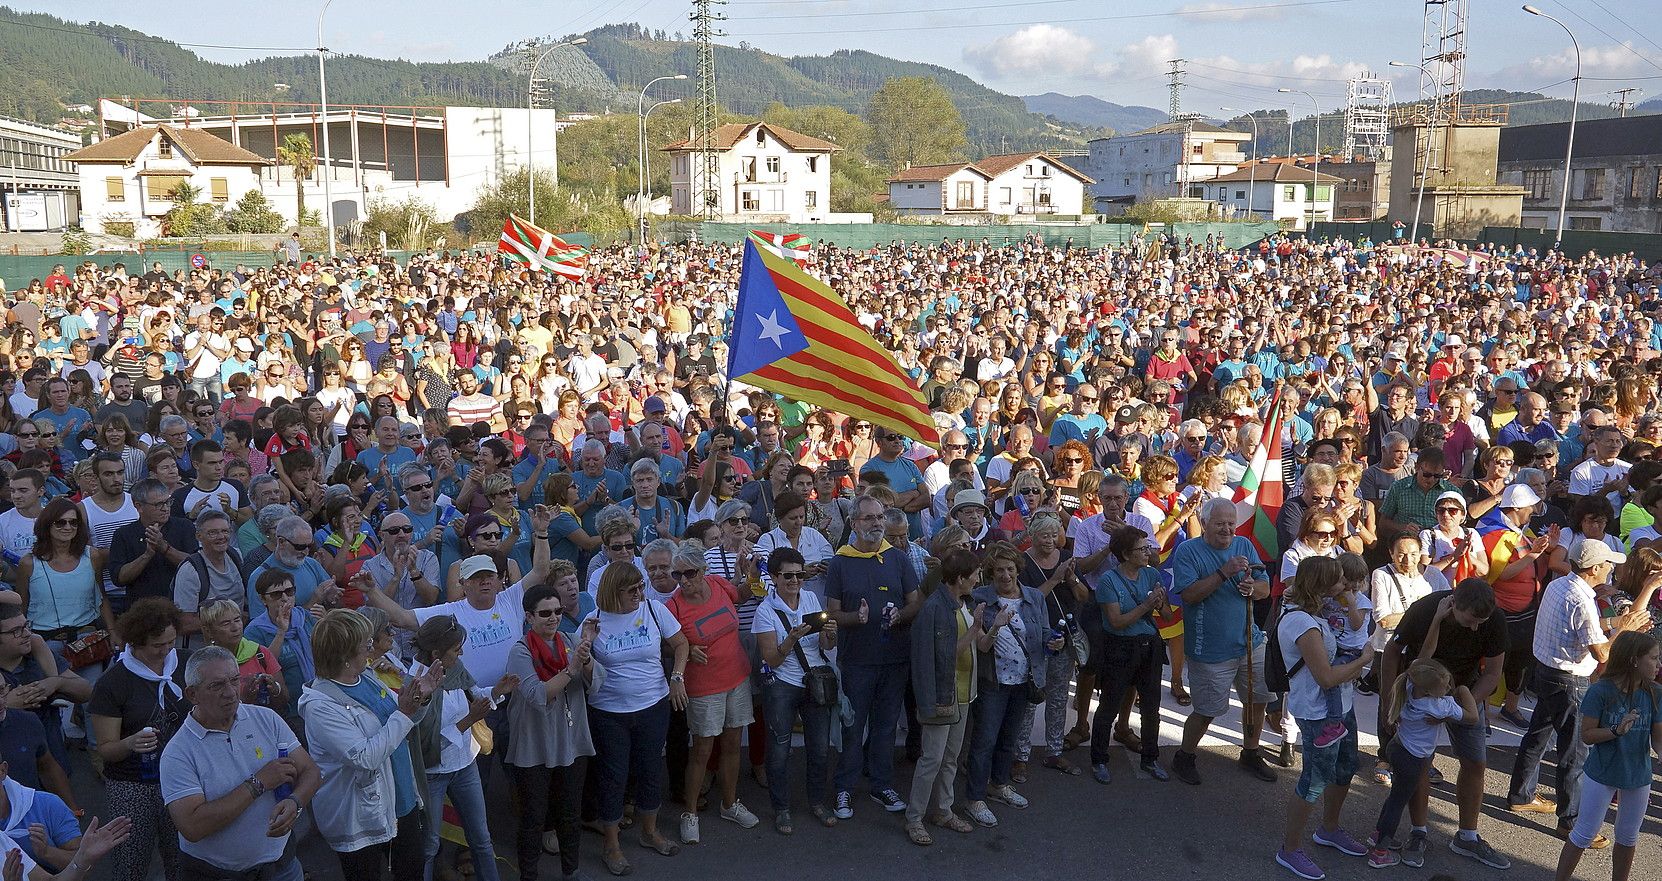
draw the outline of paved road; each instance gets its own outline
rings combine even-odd
[[[700,879],[798,878],[807,881],[868,880],[875,868],[887,877],[922,878],[924,874],[995,879],[1136,879],[1140,881],[1229,878],[1233,881],[1266,881],[1293,878],[1272,861],[1295,771],[1281,769],[1282,781],[1266,785],[1236,768],[1238,734],[1220,722],[1199,760],[1203,786],[1135,779],[1123,750],[1115,748],[1113,785],[1100,786],[1087,776],[1069,777],[1034,766],[1032,779],[1019,789],[1033,804],[1021,812],[994,803],[1001,825],[961,835],[930,827],[936,844],[922,849],[905,840],[899,815],[886,814],[863,795],[856,799],[856,817],[832,829],[820,828],[807,813],[797,764],[797,832],[788,838],[773,832],[766,792],[745,776],[739,796],[763,819],[756,828],[746,831],[707,812],[702,822],[703,843],[667,859],[634,847],[626,831],[626,851],[635,865],[634,877]],[[1394,868],[1408,878],[1467,881],[1534,881],[1551,877],[1561,843],[1550,835],[1552,818],[1512,814],[1504,809],[1504,793],[1517,733],[1497,724],[1482,827],[1485,836],[1514,860],[1510,872],[1497,871],[1447,851],[1455,820],[1452,783],[1457,763],[1442,753],[1436,764],[1451,782],[1435,788],[1431,805],[1432,843],[1424,869]],[[1371,829],[1386,789],[1359,777],[1344,811],[1344,825],[1360,839]],[[1653,798],[1633,878],[1642,881],[1662,880],[1662,809]],[[489,787],[499,854],[511,855],[513,813],[504,780],[498,774]],[[1389,878],[1370,870],[1363,861],[1323,848],[1312,851],[1331,879]],[[315,881],[340,880],[338,865],[313,840],[302,849]],[[607,876],[599,860],[599,837],[584,833],[583,866],[597,880]],[[1609,850],[1587,854],[1578,878],[1609,878]],[[1161,735],[1168,764],[1183,713],[1168,705]],[[87,767],[77,776],[86,807],[104,810]],[[897,761],[897,785],[904,794],[910,782],[911,765]],[[557,860],[542,863],[542,878],[558,878]],[[1359,698],[1365,732],[1373,698]],[[664,829],[673,832],[677,815],[666,805]],[[502,862],[504,879],[515,878],[510,862]],[[1076,764],[1088,759],[1083,748],[1071,755]]]

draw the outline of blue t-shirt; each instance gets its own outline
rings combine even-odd
[[[888,477],[890,487],[898,494],[904,494],[923,486],[923,478],[915,462],[901,455],[891,462],[886,462],[880,457],[874,457],[866,461],[861,467],[862,472],[877,471]],[[923,537],[921,511],[908,512],[909,532],[910,539],[918,539]]]
[[[636,514],[641,525],[635,536],[640,548],[658,538],[677,538],[684,533],[687,525],[686,516],[680,505],[676,500],[660,496],[655,497],[654,504],[643,508],[639,507],[633,495],[619,504],[624,508]]]
[[[1128,613],[1141,604],[1160,583],[1159,571],[1155,568],[1146,566],[1139,570],[1137,578],[1134,582],[1128,579],[1116,568],[1111,568],[1103,573],[1095,589],[1096,601],[1100,607],[1110,603],[1117,604],[1122,614]],[[1103,610],[1102,621],[1110,634],[1121,637],[1158,636],[1158,630],[1149,616],[1144,615],[1124,629],[1112,628],[1107,612]]]
[[[627,479],[621,472],[606,468],[600,477],[589,477],[580,470],[573,472],[573,481],[578,490],[577,498],[584,501],[598,484],[604,484],[613,503],[632,494]],[[584,530],[591,535],[598,535],[596,520],[604,505],[591,505],[582,514],[581,523]]]
[[[565,560],[577,565],[582,555],[582,550],[568,537],[581,528],[581,524],[568,510],[562,509],[551,521],[549,529],[551,558]]]
[[[30,789],[39,789],[41,785],[37,764],[40,758],[48,752],[47,743],[43,725],[36,713],[10,711],[0,725],[0,759],[8,763],[8,776]]]
[[[1066,413],[1056,418],[1049,436],[1049,446],[1057,447],[1069,440],[1076,440],[1089,444],[1102,434],[1106,433],[1108,427],[1105,419],[1100,414],[1092,413],[1082,416]]]
[[[1241,658],[1248,652],[1245,640],[1250,601],[1238,592],[1237,586],[1250,572],[1243,572],[1231,578],[1198,603],[1184,602],[1184,625],[1185,653],[1189,658],[1205,663],[1220,663]],[[1234,535],[1228,547],[1222,550],[1214,548],[1201,537],[1184,541],[1172,552],[1169,563],[1172,574],[1173,591],[1177,593],[1218,571],[1231,557],[1244,556],[1251,562],[1258,560],[1256,550],[1247,538]],[[1253,623],[1251,631],[1252,644],[1256,646],[1263,641],[1263,633]]]
[[[296,606],[303,608],[311,604],[313,593],[320,584],[329,581],[331,577],[318,561],[311,557],[305,558],[299,566],[291,568],[280,563],[273,554],[264,563],[249,574],[247,585],[249,616],[257,616],[264,612],[263,602],[257,597],[254,586],[260,575],[268,569],[277,569],[291,574],[296,590]]]
[[[512,466],[511,478],[516,489],[531,481],[534,474],[538,477],[528,499],[521,501],[516,494],[515,505],[523,510],[528,511],[534,506],[543,503],[544,499],[542,488],[548,477],[564,470],[558,458],[547,457],[546,462],[538,473],[538,460],[527,454]]]
[[[417,461],[417,456],[414,450],[401,445],[390,453],[383,453],[378,446],[372,446],[357,455],[356,462],[369,470],[371,483],[378,482],[378,470],[383,460],[386,461],[388,471],[394,475],[402,465]]]
[[[70,405],[63,414],[56,413],[48,407],[37,411],[30,417],[35,419],[44,418],[50,421],[59,431],[59,447],[66,466],[80,460],[86,453],[75,439],[74,434],[91,425],[92,417],[86,410]]]
[[[343,692],[374,713],[384,726],[398,710],[397,701],[390,690],[378,679],[366,673],[361,673],[358,682],[350,686],[340,686]],[[404,817],[418,805],[409,740],[404,741],[390,756],[395,785],[395,816]]]
[[[1630,710],[1637,710],[1637,719],[1626,735],[1591,746],[1585,762],[1585,770],[1588,777],[1604,785],[1617,789],[1632,789],[1648,785],[1652,779],[1652,766],[1650,757],[1651,729],[1657,718],[1656,686],[1648,683],[1632,694],[1624,694],[1610,679],[1602,679],[1590,686],[1581,703],[1580,715],[1597,719],[1599,727],[1614,728]]]
[[[60,797],[49,792],[35,791],[30,806],[13,828],[7,833],[31,859],[41,863],[41,856],[33,850],[29,834],[29,825],[39,823],[45,828],[48,842],[57,847],[82,836],[82,831],[74,815]]]

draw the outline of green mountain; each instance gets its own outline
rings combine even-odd
[[[1091,95],[1067,96],[1052,91],[1039,95],[1025,96],[1021,99],[1029,110],[1050,117],[1063,123],[1106,129],[1122,134],[1138,131],[1166,122],[1169,118],[1166,112],[1152,107],[1116,104]]]

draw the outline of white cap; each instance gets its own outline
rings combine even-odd
[[[1627,560],[1627,555],[1613,551],[1600,539],[1583,539],[1578,541],[1570,548],[1569,561],[1574,568],[1584,570],[1603,563],[1621,564]]]
[[[1460,335],[1451,333],[1446,336],[1444,343],[1445,346],[1463,346],[1464,344],[1463,340]]]
[[[465,580],[475,575],[487,572],[493,574],[497,573],[496,565],[490,556],[477,554],[463,560],[459,570],[459,578]]]
[[[1540,503],[1541,499],[1535,491],[1527,484],[1518,483],[1507,486],[1503,492],[1501,501],[1499,506],[1504,509],[1511,508],[1528,508]]]

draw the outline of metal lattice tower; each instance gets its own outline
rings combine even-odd
[[[697,67],[697,90],[694,113],[695,131],[695,145],[689,194],[689,207],[692,213],[710,220],[716,219],[720,213],[719,155],[715,139],[718,125],[718,110],[716,86],[716,64],[714,39],[725,34],[714,24],[727,18],[714,7],[725,4],[725,0],[694,0],[693,12],[688,16],[694,23],[694,40],[698,44]]]
[[[1170,59],[1171,70],[1166,74],[1170,79],[1169,92],[1168,115],[1172,121],[1177,121],[1181,115],[1181,95],[1183,70],[1182,66],[1184,59]]]
[[[1360,155],[1376,161],[1383,157],[1389,133],[1389,109],[1391,98],[1391,86],[1389,81],[1375,76],[1372,72],[1364,71],[1361,76],[1349,80],[1345,122],[1344,155],[1348,158]]]
[[[1422,39],[1421,62],[1424,67],[1420,79],[1420,99],[1438,104],[1443,120],[1459,119],[1458,107],[1464,85],[1464,66],[1467,55],[1468,10],[1469,0],[1424,0],[1422,16]]]

